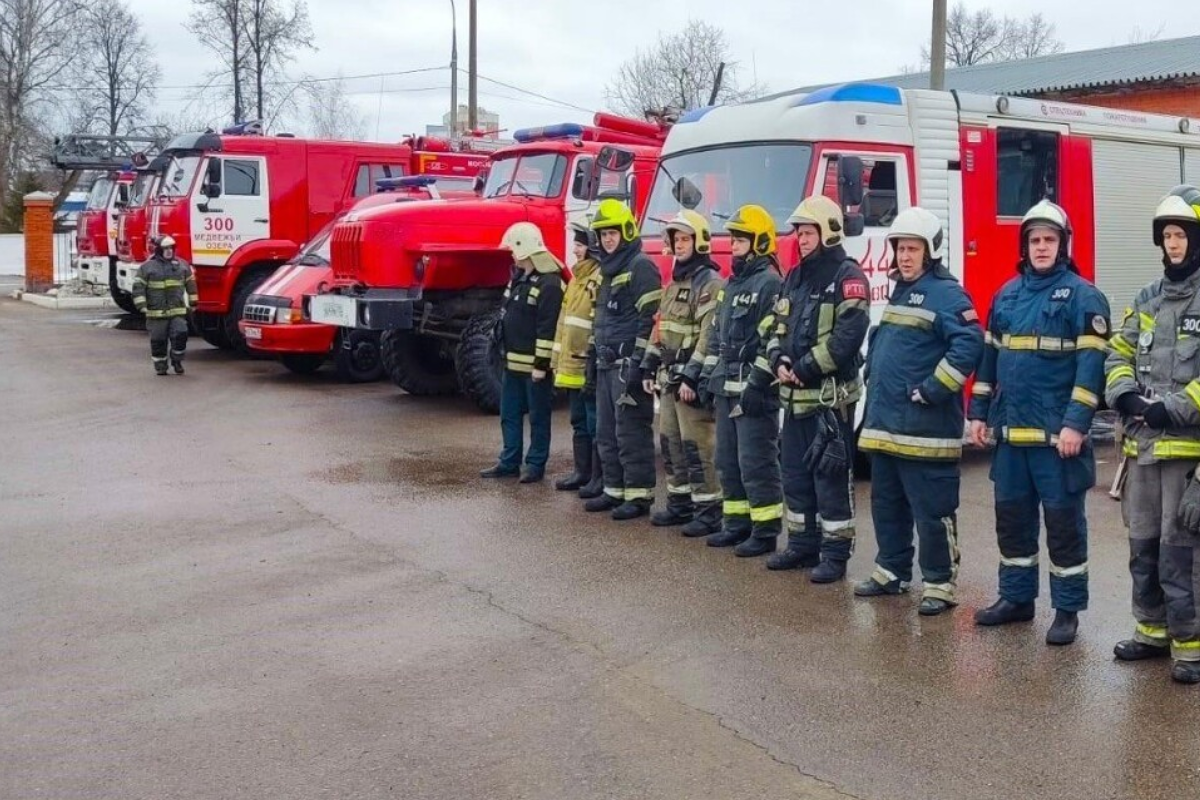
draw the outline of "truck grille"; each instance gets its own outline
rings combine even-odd
[[[363,223],[351,222],[337,224],[334,230],[331,243],[331,261],[335,280],[355,281],[360,277],[361,267],[361,246],[363,238]]]
[[[264,323],[269,324],[275,322],[275,307],[271,306],[248,303],[244,308],[243,319],[249,322]]]

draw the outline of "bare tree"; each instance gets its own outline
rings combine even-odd
[[[725,65],[717,98],[720,103],[739,102],[762,92],[761,88],[756,86],[741,88],[738,82],[738,65],[730,58],[728,41],[722,29],[701,20],[690,20],[683,29],[673,34],[661,34],[656,44],[647,50],[639,50],[619,67],[616,78],[605,89],[606,101],[616,110],[636,116],[666,110],[681,112],[707,105],[722,61]]]
[[[311,135],[316,138],[342,140],[361,140],[366,138],[368,125],[366,117],[350,98],[346,91],[344,80],[340,75],[334,80],[308,82],[305,87],[308,100],[309,121],[308,128]]]
[[[192,0],[193,9],[186,28],[203,45],[215,54],[222,64],[221,68],[213,71],[211,77],[227,78],[231,81],[232,113],[234,122],[243,122],[245,110],[244,94],[248,55],[245,34],[244,12],[246,0]]]
[[[254,78],[254,106],[257,118],[263,120],[267,119],[267,106],[272,97],[269,84],[274,79],[284,74],[285,66],[294,59],[296,51],[300,49],[314,49],[313,34],[306,5],[303,0],[295,0],[289,9],[281,0],[245,0],[246,6],[244,17],[246,28],[245,38],[248,54],[248,67]]]
[[[1060,53],[1064,48],[1064,43],[1056,38],[1056,26],[1045,19],[1041,12],[1032,14],[1024,21],[1009,19],[1005,20],[1007,35],[998,60],[1009,61],[1032,58]]]
[[[1007,17],[999,18],[987,7],[970,12],[961,1],[952,8],[947,19],[946,63],[953,67],[959,67],[1037,57],[1061,52],[1065,45],[1055,37],[1056,27],[1047,21],[1042,14],[1036,13],[1024,20]],[[922,63],[927,66],[931,60],[928,47],[922,47]]]
[[[1139,44],[1157,41],[1161,39],[1166,29],[1166,24],[1165,22],[1153,29],[1143,29],[1137,24],[1130,33],[1127,39],[1127,44]]]
[[[72,69],[74,80],[80,90],[75,104],[82,117],[72,124],[71,130],[98,130],[108,135],[125,133],[145,120],[149,104],[155,96],[155,85],[162,74],[139,21],[120,0],[95,0],[87,8],[80,20],[80,51]]]

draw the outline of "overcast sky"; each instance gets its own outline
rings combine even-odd
[[[903,64],[915,64],[929,33],[930,0],[742,0],[479,0],[478,68],[481,75],[557,101],[544,100],[480,78],[479,104],[500,114],[501,126],[509,130],[561,121],[587,121],[591,111],[604,107],[604,86],[621,61],[653,43],[660,30],[669,30],[694,17],[724,28],[745,82],[756,80],[773,92],[816,82],[867,78],[896,73]],[[307,0],[318,50],[303,53],[291,68],[292,76],[369,75],[449,66],[451,0]],[[1022,17],[1041,10],[1053,23],[1069,51],[1127,43],[1134,28],[1153,32],[1163,26],[1162,38],[1200,35],[1200,16],[1194,0],[1093,0],[1049,3],[1026,0],[969,1],[968,8],[989,6],[998,14]],[[394,77],[352,79],[345,83],[366,121],[369,138],[393,140],[439,121],[449,106],[449,70],[442,69]],[[216,61],[182,28],[191,5],[185,1],[127,0],[158,50],[165,87],[194,86],[210,71]],[[165,88],[158,93],[162,115],[221,123],[211,98],[192,88]],[[467,66],[467,0],[458,0],[459,67]],[[466,103],[466,75],[460,78],[460,101]],[[843,17],[830,16],[831,7],[845,10]],[[293,118],[292,127],[303,130],[302,122]]]

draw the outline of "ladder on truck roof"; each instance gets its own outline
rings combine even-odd
[[[70,134],[56,138],[49,160],[56,168],[66,171],[109,171],[132,167],[138,168],[147,165],[152,157],[163,147],[166,139],[149,136],[111,136],[87,134]]]

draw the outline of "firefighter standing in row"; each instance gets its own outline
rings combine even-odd
[[[714,398],[716,422],[716,462],[723,490],[723,530],[709,537],[706,544],[713,547],[733,547],[739,557],[754,557],[775,551],[783,510],[779,466],[778,392],[772,387],[749,383],[757,361],[764,359],[767,337],[774,324],[772,312],[782,282],[776,257],[776,223],[762,206],[748,205],[739,208],[724,226],[731,233],[732,274],[726,286],[718,292],[718,304],[707,342],[700,389],[703,402]]]
[[[566,391],[569,397],[570,419],[573,431],[574,468],[572,473],[555,481],[556,490],[575,491],[589,484],[600,471],[599,458],[595,451],[596,405],[594,390],[586,391],[586,371],[587,355],[592,334],[596,298],[600,277],[599,264],[591,243],[592,236],[585,225],[572,224],[574,264],[572,268],[572,279],[566,288],[556,329],[551,365],[555,378],[555,386]]]
[[[564,293],[563,266],[547,249],[537,226],[527,221],[511,225],[502,238],[501,247],[510,250],[515,263],[513,276],[505,290],[500,325],[505,365],[501,396],[501,423],[503,447],[496,465],[481,472],[481,477],[492,478],[520,475],[520,483],[533,483],[543,480],[550,447],[553,380],[550,374],[555,331]],[[529,418],[530,438],[523,465],[524,420],[526,414]]]
[[[831,583],[843,579],[853,549],[855,530],[852,466],[854,457],[855,404],[862,394],[861,348],[869,326],[870,285],[860,266],[843,250],[844,219],[837,202],[817,194],[802,201],[788,221],[797,236],[800,261],[786,276],[776,307],[774,333],[758,366],[755,385],[777,378],[784,412],[782,439],[782,477],[787,507],[788,547],[767,562],[770,569],[814,568],[809,579],[816,583]]]
[[[954,606],[959,556],[957,524],[964,417],[963,388],[982,355],[984,335],[970,297],[940,260],[945,235],[939,218],[927,210],[915,206],[898,214],[887,236],[893,253],[895,283],[878,328],[872,333],[866,367],[866,405],[859,447],[871,455],[871,508],[879,552],[873,574],[855,586],[854,594],[867,597],[907,593],[912,577],[914,523],[924,590],[918,613],[933,617]]]
[[[611,511],[615,520],[630,520],[647,514],[652,503],[656,478],[653,432],[654,398],[644,388],[642,365],[663,291],[659,270],[643,253],[634,215],[626,203],[611,198],[601,201],[590,227],[597,232],[602,253],[600,270],[601,274],[593,333],[594,345],[588,368],[594,375],[597,407],[597,440],[603,475],[603,494],[586,502],[585,509],[591,512]]]
[[[1132,638],[1117,643],[1114,653],[1123,662],[1165,656],[1173,658],[1172,679],[1184,683],[1200,683],[1200,625],[1196,604],[1197,571],[1196,556],[1200,546],[1200,486],[1194,473],[1200,460],[1200,291],[1200,189],[1179,186],[1158,205],[1152,227],[1154,243],[1163,250],[1164,276],[1140,290],[1111,341],[1107,363],[1106,400],[1121,413],[1125,426],[1124,452],[1130,461],[1123,496],[1123,510],[1129,530],[1135,628]]]
[[[660,389],[659,416],[659,435],[668,485],[668,507],[651,515],[655,526],[683,525],[682,534],[693,538],[720,531],[722,517],[721,496],[713,461],[715,431],[712,410],[700,403],[696,392],[718,294],[723,283],[716,265],[710,260],[711,232],[707,221],[695,211],[684,210],[664,227],[674,255],[672,281],[665,289],[657,328],[642,364],[646,393]]]
[[[972,391],[970,434],[976,446],[985,446],[990,428],[997,442],[991,470],[995,491],[996,528],[1001,556],[998,601],[975,614],[976,625],[992,626],[1033,619],[1038,588],[1039,506],[1043,508],[1050,561],[1051,601],[1057,615],[1045,638],[1048,644],[1065,645],[1075,641],[1079,612],[1088,606],[1086,493],[1095,483],[1095,457],[1087,437],[1104,386],[1104,364],[1109,328],[1109,307],[1105,296],[1091,283],[1080,276],[1070,257],[1071,224],[1062,208],[1044,199],[1026,213],[1021,225],[1019,274],[1003,286],[993,298],[986,331],[987,344]]]
[[[197,306],[198,290],[191,265],[175,257],[176,240],[169,236],[164,236],[154,242],[154,255],[140,266],[133,281],[132,296],[137,310],[145,315],[150,340],[151,358],[157,375],[164,376],[168,374],[168,359],[175,373],[181,375],[185,372],[183,364],[188,338],[187,312]]]

